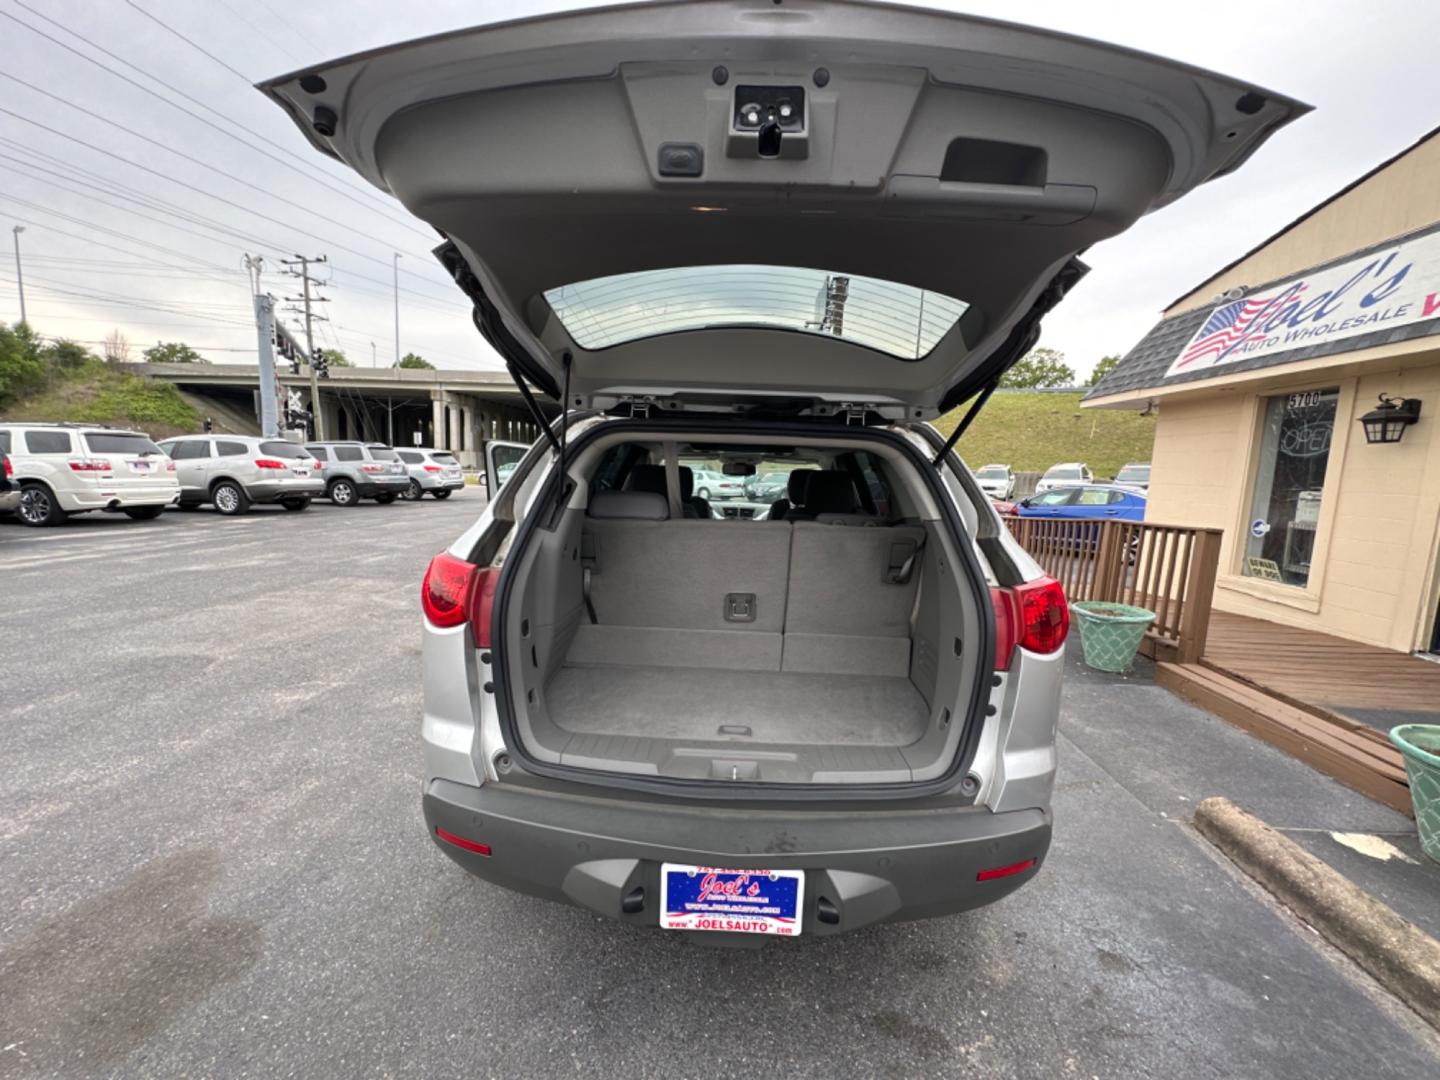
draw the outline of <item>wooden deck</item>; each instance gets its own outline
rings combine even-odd
[[[1411,808],[1403,761],[1386,736],[1389,727],[1402,722],[1440,722],[1440,664],[1328,635],[1212,610],[1204,654],[1198,664],[1162,663],[1157,668],[1159,681],[1177,693],[1371,797],[1409,814]]]

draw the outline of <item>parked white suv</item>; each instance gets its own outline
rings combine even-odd
[[[1093,473],[1087,464],[1076,462],[1056,464],[1049,468],[1037,483],[1035,493],[1039,494],[1058,488],[1094,483]]]
[[[63,522],[69,515],[99,510],[121,512],[136,520],[154,519],[179,499],[179,488],[173,464],[145,433],[90,425],[12,422],[0,424],[0,430],[9,434],[12,481],[20,486],[20,500],[15,514],[28,526],[51,526]]]
[[[450,451],[424,447],[409,448],[395,448],[396,455],[405,466],[410,480],[409,487],[401,497],[411,501],[417,501],[427,494],[442,500],[448,498],[453,492],[464,488],[465,484],[463,470],[457,458]]]
[[[1235,80],[1098,43],[935,11],[849,2],[731,0],[610,7],[456,32],[294,73],[263,86],[317,147],[395,197],[447,238],[437,251],[545,432],[471,527],[431,563],[423,584],[423,811],[432,840],[465,869],[500,885],[643,926],[716,934],[721,940],[840,933],[879,922],[941,915],[993,902],[1034,878],[1048,850],[1067,607],[1061,589],[1017,546],[932,419],[988,394],[1037,338],[1041,318],[1085,272],[1076,254],[1241,162],[1303,106]],[[764,520],[689,517],[683,462],[719,460],[743,473],[774,459],[815,463]],[[535,396],[568,416],[550,426]]]
[[[180,506],[189,508],[208,503],[224,516],[245,514],[253,503],[278,503],[290,511],[306,510],[312,499],[324,495],[326,483],[317,460],[302,446],[282,439],[237,435],[193,435],[167,440],[159,446],[174,462],[181,489]]]
[[[977,484],[986,495],[993,499],[1008,500],[1012,497],[1016,483],[1015,475],[1009,465],[1001,464],[990,464],[984,466],[975,473]]]

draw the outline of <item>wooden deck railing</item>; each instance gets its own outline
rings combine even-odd
[[[1198,661],[1204,649],[1215,582],[1221,535],[1221,530],[1104,519],[1035,518],[1007,516],[1003,519],[1014,537],[1063,588],[1070,601],[1093,600],[1131,604],[1156,612],[1143,649],[1149,655],[1190,664]]]

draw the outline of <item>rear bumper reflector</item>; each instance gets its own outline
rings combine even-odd
[[[491,856],[491,849],[489,845],[470,840],[451,833],[445,829],[437,826],[435,831],[438,838],[462,849],[485,856]]]
[[[987,881],[1005,877],[1020,873],[1030,869],[1036,865],[1037,860],[1034,856],[1025,860],[1006,866],[987,869],[979,871],[976,877],[976,881]]]

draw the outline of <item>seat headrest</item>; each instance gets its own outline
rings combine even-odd
[[[640,464],[634,466],[627,477],[624,487],[625,491],[657,493],[662,496],[668,496],[664,466],[652,464]]]
[[[859,507],[853,479],[846,473],[838,470],[809,470],[809,478],[804,492],[803,503],[804,510],[812,515],[829,514],[852,514],[858,511]]]
[[[668,520],[670,515],[666,495],[648,491],[618,490],[602,490],[591,496],[586,516],[597,519]]]
[[[693,470],[686,466],[678,466],[680,490],[680,498],[682,502],[689,501],[693,495],[694,487],[694,477]]]
[[[787,483],[787,499],[794,506],[803,506],[805,493],[810,479],[816,472],[812,469],[797,469],[790,472]]]

